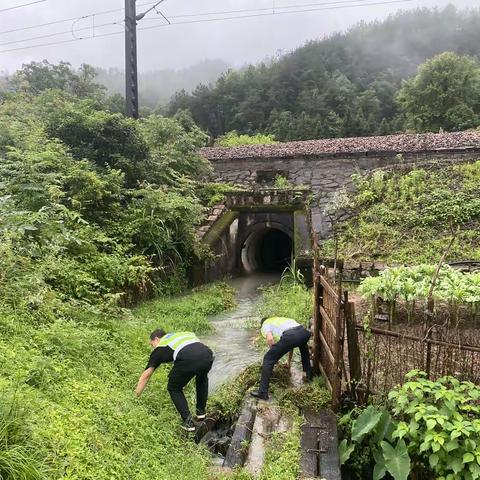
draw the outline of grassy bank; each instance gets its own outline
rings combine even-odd
[[[447,260],[480,260],[480,244],[478,232],[480,227],[480,161],[472,163],[468,163],[437,168],[423,169],[419,168],[406,172],[377,171],[371,177],[359,177],[355,179],[357,190],[355,194],[341,195],[327,208],[334,222],[334,228],[338,235],[338,258],[361,261],[366,260],[380,260],[410,264],[421,263],[437,263],[454,234],[455,238],[447,256]],[[336,243],[331,239],[321,244],[321,256],[333,259]]]
[[[31,319],[9,311],[0,312],[0,389],[3,393],[2,403],[10,405],[13,395],[19,409],[24,411],[24,436],[28,437],[25,448],[43,460],[44,472],[38,479],[149,479],[208,478],[209,457],[203,450],[185,439],[179,431],[179,420],[165,388],[168,367],[160,367],[142,399],[136,399],[132,393],[138,377],[145,365],[149,354],[147,335],[155,327],[162,326],[168,329],[189,329],[202,333],[209,330],[208,315],[230,308],[234,301],[233,291],[224,285],[215,285],[178,298],[156,300],[123,317],[109,318],[91,315],[88,325],[59,320],[44,324],[33,324]]]

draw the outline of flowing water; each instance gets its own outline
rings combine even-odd
[[[219,386],[229,379],[234,377],[243,371],[246,367],[260,359],[260,353],[255,349],[253,341],[258,332],[258,328],[252,328],[252,320],[257,318],[256,308],[261,296],[260,287],[277,283],[279,279],[279,275],[269,274],[258,274],[245,277],[240,277],[227,281],[237,291],[237,306],[234,310],[212,317],[211,322],[215,330],[211,335],[202,337],[202,341],[214,351],[215,359],[209,378],[210,391],[214,391]]]

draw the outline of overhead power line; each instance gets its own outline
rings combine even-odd
[[[338,0],[318,3],[298,5],[289,5],[281,7],[277,7],[277,11],[267,8],[262,8],[222,11],[208,12],[193,14],[171,15],[167,17],[162,12],[157,10],[157,12],[168,24],[172,24],[171,19],[187,18],[203,16],[224,15],[252,12],[263,12],[267,11],[273,14],[282,13],[295,13],[290,10],[283,12],[278,12],[278,9],[292,9],[298,7],[305,7],[331,5],[366,2],[370,0]],[[73,21],[71,29],[59,32],[55,32],[26,38],[22,39],[9,41],[0,43],[0,46],[12,45],[29,41],[39,40],[67,34],[71,34],[76,39],[80,39],[75,34],[79,32],[111,26],[120,25],[124,21],[102,23],[74,29],[74,25],[79,21],[84,20],[108,13],[116,12],[123,9],[115,9],[93,14],[86,15],[69,19],[68,21]],[[162,2],[157,2],[148,10],[143,15],[154,9]],[[68,20],[61,20],[57,22],[51,22],[43,25],[51,25],[55,23],[63,23]],[[158,18],[149,18],[145,20],[158,21]],[[178,24],[183,22],[173,22]],[[410,1],[408,0],[400,0],[403,1]]]
[[[139,28],[138,31],[150,30],[160,28],[172,27],[176,25],[182,25],[213,22],[240,19],[254,18],[292,14],[301,13],[307,13],[319,11],[332,10],[373,6],[377,6],[390,4],[407,3],[414,0],[393,0],[370,2],[367,0],[348,0],[357,2],[356,4],[338,5],[340,1],[330,2],[315,5],[325,5],[320,8],[311,8],[283,11],[278,11],[282,8],[294,8],[294,6],[288,7],[276,7],[274,13],[271,8],[260,13],[254,13],[242,15],[235,15],[212,18],[206,18],[196,19],[166,23]],[[28,46],[18,47],[4,50],[0,50],[0,53],[5,53],[29,49],[71,43],[96,38],[101,38],[124,34],[120,32],[111,32],[88,37],[81,37],[52,42],[44,43]],[[182,18],[177,14],[176,16],[167,16],[167,19]],[[230,13],[239,11],[227,11],[220,14],[225,15],[230,15]],[[255,10],[248,10],[253,12],[263,10],[262,8]],[[115,22],[107,25],[115,25],[121,22]],[[203,14],[197,14],[198,17]]]
[[[8,30],[0,31],[0,35],[6,34],[35,29],[43,27],[55,25],[70,22],[77,20],[87,19],[96,16],[102,16],[107,14],[119,12],[124,10],[124,8],[117,8],[108,10],[96,12],[85,15],[67,18],[44,23],[23,27]],[[149,2],[147,3],[139,4],[138,7],[145,6],[150,6],[156,2]],[[47,0],[40,0],[45,1]]]
[[[339,4],[352,3],[359,3],[368,1],[370,0],[340,0],[338,1],[332,1],[312,3],[308,4],[292,5],[269,7],[223,11],[206,12],[187,14],[168,15],[169,19],[205,16],[210,16],[228,14],[232,14],[254,12],[263,12],[261,11],[271,12],[271,16],[281,12],[281,10],[318,6]],[[158,20],[156,19],[146,19],[149,20]],[[282,13],[288,13],[287,11]]]
[[[10,11],[12,10],[21,8],[29,6],[36,4],[43,3],[47,1],[48,0],[37,0],[31,2],[18,5],[2,9],[0,9],[0,12]]]

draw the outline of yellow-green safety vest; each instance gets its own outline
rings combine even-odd
[[[265,338],[269,332],[271,332],[275,341],[279,341],[283,333],[287,330],[300,326],[300,324],[294,320],[289,318],[281,317],[270,317],[265,320],[260,331]]]
[[[199,340],[194,333],[190,332],[178,332],[176,333],[169,333],[162,337],[159,342],[157,346],[162,347],[169,347],[174,351],[173,358],[175,361],[178,354],[182,349],[188,345],[199,342]]]

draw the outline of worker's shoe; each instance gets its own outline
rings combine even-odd
[[[198,421],[204,421],[206,418],[206,413],[204,412],[197,412],[195,416],[195,420]]]
[[[183,421],[181,428],[185,431],[188,432],[195,432],[197,427],[197,426],[190,416],[189,418]]]
[[[251,391],[250,394],[252,397],[263,400],[268,400],[269,398],[268,394],[266,393],[261,392],[257,391]]]

